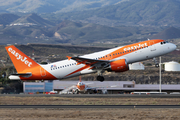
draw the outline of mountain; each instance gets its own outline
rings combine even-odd
[[[180,1],[178,0],[128,0],[130,1],[125,1],[118,4],[112,5],[107,6],[93,10],[74,12],[64,13],[54,14],[57,20],[58,19],[67,19],[71,20],[80,21],[87,23],[94,23],[99,24],[112,26],[125,25],[129,26],[130,25],[151,26],[180,26],[180,16],[178,15],[180,12]]]
[[[126,30],[119,28],[105,26],[93,24],[91,23],[79,23],[66,20],[65,20],[58,25],[50,29],[52,30],[49,31],[53,31],[55,33],[54,36],[60,41],[68,42],[76,44],[88,43],[99,42],[110,42],[116,39],[117,39],[130,36],[132,35],[132,33]]]
[[[34,13],[30,14],[29,14],[21,17],[12,23],[31,23],[43,26],[46,26],[51,27],[55,25],[55,24],[49,21],[42,18],[36,14]]]
[[[7,25],[11,23],[19,18],[20,17],[14,14],[3,13],[5,14],[0,14],[0,24],[5,25]]]
[[[50,20],[55,21],[58,23],[64,20],[68,20],[87,23],[92,23],[111,26],[118,26],[122,25],[131,26],[129,25],[138,26],[180,26],[180,16],[178,15],[180,12],[180,0],[0,0],[0,9],[2,13],[6,11],[16,13],[14,12],[29,13],[33,13],[41,14],[44,18],[48,18]]]
[[[63,12],[80,11],[94,9],[109,5],[116,4],[125,0],[111,0],[113,1],[107,0],[1,0],[0,3],[0,8],[5,11],[14,12],[18,12],[29,13],[33,12],[40,13],[44,13],[59,12]]]
[[[169,39],[180,38],[180,29],[178,29],[174,27],[170,27],[162,31],[151,37],[149,38],[154,39],[165,39],[165,40]]]
[[[0,20],[1,21],[5,21],[7,25],[3,27],[0,28],[0,44],[17,43],[24,44],[28,43],[32,43],[39,42],[37,43],[43,42],[49,39],[49,37],[53,37],[53,33],[47,29],[54,26],[54,24],[42,18],[36,14],[32,13],[34,14],[30,14],[20,17],[18,17],[14,15],[10,14],[3,14]],[[10,17],[7,16],[9,15]],[[19,19],[14,19],[17,18]]]

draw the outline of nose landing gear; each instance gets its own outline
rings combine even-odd
[[[155,67],[159,68],[157,67],[159,67],[159,63],[157,62],[156,58],[153,58],[154,64],[155,62]]]

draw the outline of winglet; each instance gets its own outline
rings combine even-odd
[[[67,56],[66,56],[68,59],[69,60],[73,57]]]

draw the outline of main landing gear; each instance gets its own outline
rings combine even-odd
[[[104,80],[104,76],[103,78],[102,73],[105,72],[101,70],[99,71],[98,72],[97,81],[103,82]]]
[[[98,81],[103,82],[104,81],[104,77],[99,75],[98,74],[97,79]]]

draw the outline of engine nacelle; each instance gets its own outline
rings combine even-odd
[[[109,71],[122,72],[129,70],[129,68],[128,64],[127,64],[125,59],[119,59],[121,60],[114,61],[110,63],[110,69],[107,70]]]

